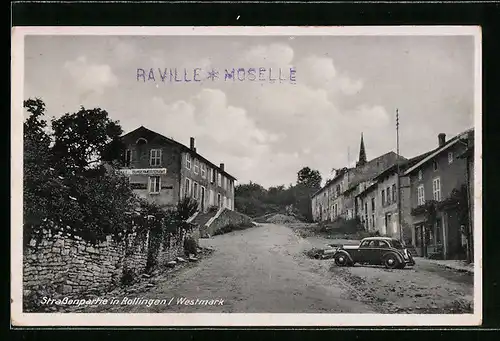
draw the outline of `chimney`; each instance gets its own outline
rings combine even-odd
[[[190,137],[190,148],[191,150],[195,150],[195,141],[194,137]]]
[[[442,147],[446,142],[446,135],[445,133],[442,133],[438,134],[438,139],[439,147]]]
[[[224,163],[220,163],[220,168],[223,172],[224,170],[224,165],[225,167]]]

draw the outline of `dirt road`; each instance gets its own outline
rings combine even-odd
[[[213,312],[236,313],[368,313],[374,312],[368,305],[349,298],[344,287],[328,274],[328,270],[318,271],[314,266],[314,261],[305,257],[303,251],[312,247],[307,241],[299,238],[286,226],[267,224],[258,227],[200,240],[200,246],[216,249],[211,257],[201,260],[197,266],[180,272],[177,276],[157,282],[156,286],[145,292],[130,294],[129,298],[137,297],[155,299],[174,299],[170,305],[136,305],[102,306],[84,311],[88,312]],[[223,305],[193,305],[177,304],[179,298],[207,300],[223,300]]]
[[[211,256],[200,261],[196,266],[181,270],[174,276],[160,277],[151,287],[138,292],[126,294],[127,299],[139,298],[164,300],[169,303],[148,306],[144,304],[118,305],[102,305],[95,308],[86,308],[84,312],[187,312],[260,313],[458,313],[471,313],[472,291],[472,276],[456,273],[428,263],[418,264],[414,267],[401,270],[390,270],[380,267],[357,266],[344,268],[335,266],[332,260],[317,260],[306,257],[304,251],[333,242],[315,237],[301,238],[290,228],[282,225],[264,224],[258,227],[201,240],[199,245],[215,249]],[[203,300],[191,306],[192,300]],[[208,301],[216,304],[207,305]],[[124,297],[116,297],[121,301]]]

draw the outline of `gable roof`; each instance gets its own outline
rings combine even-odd
[[[442,146],[435,149],[427,153],[427,156],[405,171],[403,175],[407,175],[434,158],[435,157],[460,141],[464,138],[468,137],[474,130],[474,128],[471,128],[457,135],[451,139]]]
[[[238,180],[235,177],[228,173],[224,170],[193,150],[183,144],[165,136],[149,129],[143,126],[141,126],[121,136],[122,139],[132,134],[139,133],[148,135],[152,135],[160,138],[168,143],[173,144],[179,147],[184,151],[196,156],[198,158],[209,165],[213,168],[217,169],[217,171],[234,180]]]

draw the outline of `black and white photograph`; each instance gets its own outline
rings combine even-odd
[[[12,324],[20,326],[315,326],[480,325],[482,317],[481,124],[481,32],[480,27],[361,27],[13,27],[11,142]]]

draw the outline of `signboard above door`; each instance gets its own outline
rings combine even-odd
[[[120,169],[119,171],[124,174],[127,175],[162,175],[166,174],[167,170],[166,168],[147,168],[145,169]]]

